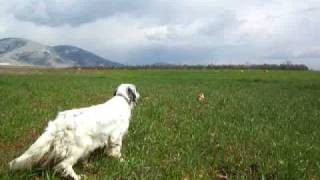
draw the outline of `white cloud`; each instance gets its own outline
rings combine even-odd
[[[89,2],[84,0],[72,0],[68,1],[56,0],[22,0],[0,1],[0,38],[9,37],[22,37],[50,45],[65,44],[75,45],[94,52],[107,58],[124,63],[151,63],[159,61],[165,61],[175,63],[241,63],[249,62],[254,63],[277,63],[289,60],[299,63],[305,63],[314,67],[320,68],[320,36],[318,32],[320,28],[320,2],[314,0],[300,1],[296,0],[290,1],[281,0],[277,1],[247,0],[239,2],[229,0],[225,1],[209,0],[190,0],[182,1],[158,0],[144,1],[140,0],[133,2],[128,0],[112,1],[94,0]]]

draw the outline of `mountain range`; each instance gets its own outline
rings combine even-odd
[[[60,67],[98,67],[96,66],[105,67],[116,67],[123,66],[122,64],[106,59],[86,50],[74,46],[64,45],[50,46],[29,40],[20,38],[5,38],[0,40],[0,64],[4,65],[33,66]]]

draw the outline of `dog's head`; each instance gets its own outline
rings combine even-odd
[[[131,84],[122,84],[118,86],[114,93],[114,96],[122,96],[127,100],[130,105],[136,105],[137,102],[140,96],[140,95],[137,90],[135,85]]]

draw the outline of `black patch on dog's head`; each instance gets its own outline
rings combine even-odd
[[[116,88],[113,95],[114,96],[118,95],[117,94],[117,92],[118,88]]]
[[[136,95],[134,91],[135,90],[132,90],[129,86],[127,89],[127,92],[130,102],[132,102],[136,103]]]

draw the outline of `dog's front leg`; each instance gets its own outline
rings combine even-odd
[[[118,131],[119,132],[116,132],[112,133],[109,139],[108,146],[108,155],[115,158],[120,159],[120,161],[123,161],[123,159],[121,155],[122,139],[123,139],[122,136],[123,136],[122,133]]]

